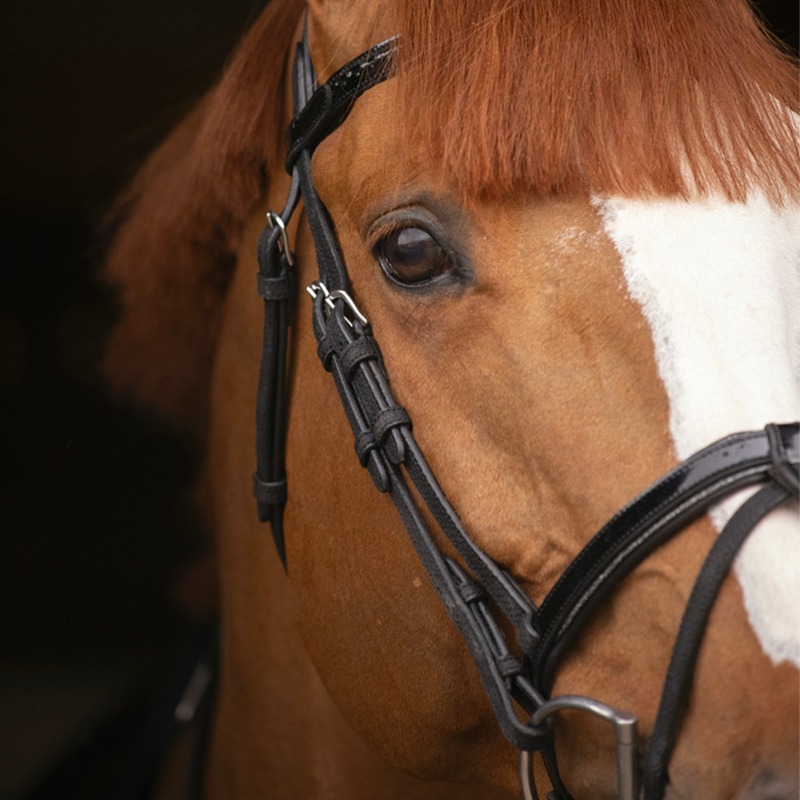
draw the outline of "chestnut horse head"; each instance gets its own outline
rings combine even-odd
[[[559,798],[616,798],[618,750],[608,716],[621,732],[635,715],[639,732],[619,748],[645,766],[643,796],[702,800],[786,800],[797,796],[800,555],[796,517],[796,428],[798,409],[798,150],[792,63],[766,37],[743,0],[589,0],[579,3],[460,0],[395,4],[364,0],[272,1],[204,102],[148,162],[126,198],[127,214],[109,258],[108,275],[122,289],[123,313],[109,349],[108,370],[116,383],[194,430],[208,446],[203,493],[217,537],[222,615],[222,668],[207,769],[208,797],[520,797],[517,748],[536,751],[522,780],[527,797],[553,790]],[[252,487],[256,395],[260,394],[257,494],[285,553],[287,571],[257,516]],[[284,512],[281,499],[283,401],[289,402],[285,460],[289,489]],[[262,303],[256,291],[256,246],[266,210],[273,215],[260,246]],[[276,346],[292,316],[288,366]],[[293,115],[288,176],[283,132]],[[313,284],[313,301],[296,289]]]

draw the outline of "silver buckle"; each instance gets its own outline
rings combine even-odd
[[[340,290],[329,291],[323,282],[319,281],[315,281],[305,289],[314,300],[320,292],[323,294],[325,304],[329,310],[333,310],[334,306],[334,301],[338,299],[343,300],[357,320],[364,326],[368,326],[368,320],[360,311],[353,300],[346,291]],[[352,326],[352,321],[345,316],[345,321]]]
[[[553,714],[564,709],[574,709],[586,711],[611,722],[614,727],[617,745],[617,777],[619,800],[639,800],[639,776],[636,747],[637,731],[637,716],[625,712],[621,712],[593,699],[577,695],[562,695],[546,702],[533,714],[531,721],[532,726],[537,727]],[[520,764],[519,768],[524,800],[536,800],[532,785],[532,759],[530,751],[521,751],[520,756]]]
[[[289,266],[294,266],[294,257],[291,251],[287,232],[285,224],[281,216],[275,212],[271,211],[266,211],[266,217],[271,227],[277,227],[280,231],[280,238],[278,244],[279,248],[283,254]]]

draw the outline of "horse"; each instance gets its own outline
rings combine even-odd
[[[272,0],[241,43],[218,83],[145,164],[120,201],[118,227],[104,273],[120,297],[120,318],[107,346],[106,370],[113,385],[185,429],[204,449],[204,466],[197,494],[215,535],[220,599],[220,670],[201,774],[208,798],[498,798],[507,797],[788,800],[798,794],[799,549],[796,518],[798,374],[798,144],[794,63],[766,33],[744,0],[530,0],[406,0]],[[556,621],[569,634],[544,661],[537,654]],[[669,523],[660,512],[666,495],[673,504]],[[758,466],[737,453],[758,450]],[[642,759],[642,789],[632,775]]]

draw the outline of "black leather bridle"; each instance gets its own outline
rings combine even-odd
[[[295,279],[286,227],[301,198],[312,234],[320,276],[308,289],[313,299],[313,326],[323,367],[331,373],[355,438],[355,452],[379,491],[389,494],[445,608],[467,643],[503,734],[521,753],[520,773],[525,800],[538,798],[530,771],[530,753],[540,752],[553,788],[547,798],[566,800],[570,797],[557,769],[551,714],[566,708],[581,709],[610,720],[617,732],[619,800],[660,800],[668,780],[667,767],[684,709],[703,632],[716,595],[742,543],[761,518],[798,491],[800,425],[768,425],[765,430],[733,434],[701,450],[664,476],[613,517],[572,561],[538,608],[511,577],[472,541],[438,483],[415,440],[409,415],[393,396],[380,351],[369,324],[354,302],[347,271],[331,220],[314,187],[310,161],[316,146],[345,120],[357,97],[390,76],[397,37],[375,46],[337,71],[324,85],[317,86],[305,35],[296,48],[293,78],[295,116],[290,125],[286,167],[292,179],[286,206],[280,214],[270,212],[258,246],[258,289],[265,302],[265,326],[257,405],[257,470],[252,481],[261,521],[270,521],[276,546],[285,566],[283,511],[287,495],[284,459],[288,405],[287,348]],[[724,498],[745,487],[761,487],[739,508],[715,541],[699,574],[679,628],[654,729],[639,765],[635,717],[580,695],[549,698],[555,671],[571,641],[603,599],[652,551]],[[466,570],[439,551],[411,494],[406,476],[465,564]],[[510,649],[494,615],[498,611],[516,631],[515,650]]]

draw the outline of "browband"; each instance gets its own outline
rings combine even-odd
[[[304,150],[312,153],[317,145],[343,123],[349,114],[356,99],[369,89],[385,81],[391,72],[392,57],[398,46],[399,37],[395,36],[373,47],[348,63],[334,73],[325,84],[317,88],[291,121],[288,130],[289,149],[286,160],[286,171],[291,174],[299,154]]]

